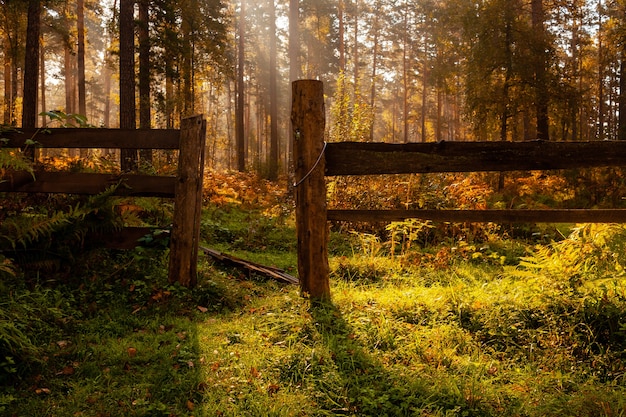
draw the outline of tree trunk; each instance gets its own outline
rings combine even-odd
[[[135,108],[136,110],[135,99],[134,54],[134,0],[120,0],[120,32],[119,37],[120,49],[119,56],[120,66],[119,70],[120,78],[120,128],[125,129],[135,129],[136,125]],[[122,171],[132,171],[137,169],[137,150],[133,149],[123,149],[121,152],[121,167]]]
[[[344,13],[344,4],[343,0],[340,0],[338,7],[338,21],[339,53],[339,70],[341,73],[345,73],[345,42],[344,38],[345,36]]]
[[[626,45],[622,49],[622,56],[620,64],[619,87],[619,96],[618,100],[619,104],[619,118],[617,130],[617,140],[626,140]]]
[[[78,93],[78,113],[86,117],[86,91],[85,68],[85,42],[84,9],[84,0],[77,0],[77,65],[78,73],[77,71]]]
[[[403,48],[403,111],[403,143],[409,143],[409,114],[408,97],[409,93],[408,90],[409,86],[408,77],[409,57],[406,50],[409,48],[408,41],[408,3],[407,3],[404,10],[404,14]]]
[[[277,77],[277,48],[276,25],[276,13],[274,0],[270,0],[270,47],[269,74],[270,78],[269,82],[270,94],[270,139],[269,168],[268,179],[274,181],[278,178],[279,151],[278,124],[278,108]]]
[[[290,0],[289,5],[289,72],[290,84],[300,77],[299,48],[300,43],[299,18],[299,0]],[[289,168],[292,164],[293,154],[293,138],[290,138],[288,146],[288,160],[287,165]],[[290,98],[289,103],[292,104],[292,91],[290,87]],[[294,129],[290,128],[290,137]]]
[[[12,86],[12,60],[9,52],[11,49],[9,35],[5,33],[4,44],[4,125],[13,125],[13,100],[11,84]]]
[[[38,72],[39,58],[40,17],[41,13],[41,5],[40,0],[29,0],[28,9],[28,21],[26,41],[24,77],[22,123],[22,127],[27,128],[35,127],[37,115]]]
[[[374,33],[373,46],[372,68],[371,77],[370,106],[372,113],[369,129],[369,138],[370,142],[374,142],[375,114],[376,82],[378,58],[379,28],[379,13],[375,13],[373,28]],[[378,1],[375,6],[377,10],[380,8],[380,4]]]
[[[237,170],[241,172],[246,170],[245,151],[244,122],[244,66],[245,60],[244,47],[245,25],[245,0],[242,0],[238,28],[238,48],[237,71],[237,86],[236,91],[237,95],[236,110],[236,143],[237,165]]]
[[[138,25],[139,43],[139,127],[143,129],[151,129],[150,88],[150,50],[149,27],[149,0],[139,0],[139,21]],[[152,149],[141,149],[140,154],[141,160],[152,163]]]
[[[40,113],[45,112],[47,107],[46,100],[46,85],[45,62],[45,49],[42,43],[38,54],[40,55],[39,60],[40,69],[39,67],[40,81]],[[46,116],[41,116],[41,126],[45,126],[46,122]]]
[[[548,115],[549,100],[547,88],[546,69],[547,64],[546,49],[546,36],[544,24],[545,20],[545,15],[543,7],[543,0],[531,0],[532,26],[537,37],[537,43],[535,46],[535,101],[537,134],[537,139],[545,140],[549,140],[549,113]]]
[[[181,71],[181,75],[183,88],[183,116],[187,117],[192,115],[194,112],[195,103],[193,79],[193,75],[194,67],[193,63],[194,51],[194,35],[190,13],[192,13],[197,9],[193,4],[189,7],[182,11],[181,33],[182,31]],[[195,1],[191,0],[192,4]]]

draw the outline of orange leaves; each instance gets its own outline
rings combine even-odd
[[[210,171],[212,172],[206,172],[204,180],[204,201],[216,206],[233,205],[239,205],[267,210],[279,205],[286,197],[286,191],[287,187],[283,184],[276,183],[265,180],[253,173],[221,173]]]

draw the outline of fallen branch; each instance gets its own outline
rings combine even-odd
[[[299,284],[299,280],[293,276],[278,268],[263,265],[242,259],[231,255],[225,254],[219,251],[206,247],[200,246],[199,249],[212,258],[221,262],[221,263],[233,266],[247,270],[251,272],[258,273],[267,277],[283,282],[291,284]]]

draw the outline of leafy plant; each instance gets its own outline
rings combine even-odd
[[[84,115],[73,113],[66,113],[62,111],[58,110],[54,110],[50,111],[46,111],[39,114],[41,116],[46,116],[50,119],[48,123],[54,123],[60,127],[67,128],[85,128],[94,127],[93,125],[89,124],[86,116]]]

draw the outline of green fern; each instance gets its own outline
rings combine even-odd
[[[626,275],[626,226],[617,224],[585,224],[578,227],[564,240],[545,246],[540,245],[536,246],[533,255],[521,258],[518,271],[516,275],[521,277],[540,276],[555,282],[566,283],[575,288],[586,281],[620,277]]]
[[[18,264],[27,265],[32,269],[40,270],[45,269],[56,269],[63,260],[73,260],[77,252],[85,247],[86,237],[91,233],[105,234],[111,231],[120,229],[123,225],[124,219],[115,213],[114,206],[117,200],[113,195],[118,185],[111,187],[99,194],[86,198],[78,197],[79,201],[68,204],[65,209],[53,211],[49,213],[36,213],[32,210],[27,210],[6,219],[0,225],[0,251],[8,251],[16,254]]]

